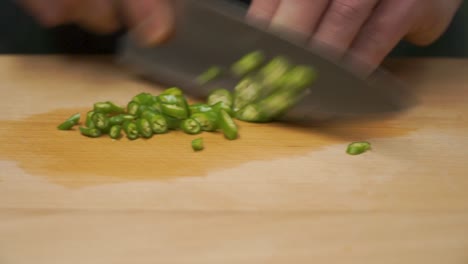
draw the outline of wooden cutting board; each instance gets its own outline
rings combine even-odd
[[[61,132],[54,127],[74,112],[84,112],[96,101],[110,100],[123,104],[138,92],[159,92],[161,88],[139,80],[100,57],[23,56],[1,56],[0,61],[0,240],[0,264],[59,263],[398,263],[468,263],[468,60],[429,59],[392,61],[388,65],[392,71],[408,82],[417,95],[419,104],[409,111],[393,117],[356,123],[317,123],[299,127],[276,124],[257,125],[240,123],[240,140],[226,141],[221,134],[204,134],[206,150],[197,154],[191,150],[190,143],[193,137],[178,132],[138,141],[83,138],[77,131]],[[356,140],[369,140],[374,150],[361,156],[349,156],[344,153],[347,143]]]

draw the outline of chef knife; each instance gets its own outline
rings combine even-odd
[[[230,65],[246,54],[255,50],[261,50],[270,57],[281,55],[286,57],[295,64],[309,65],[317,71],[318,77],[315,83],[310,87],[306,96],[282,117],[287,120],[303,121],[333,117],[355,117],[394,113],[405,109],[411,105],[412,100],[407,88],[398,80],[380,68],[370,78],[364,78],[347,67],[335,61],[328,59],[330,54],[323,53],[323,49],[312,49],[282,34],[274,34],[244,22],[244,10],[238,5],[222,0],[178,0],[177,19],[174,35],[164,43],[154,47],[144,47],[135,42],[130,33],[122,41],[119,60],[137,73],[153,81],[170,86],[178,86],[192,96],[203,98],[212,90],[216,88],[233,89],[239,80],[228,74],[208,85],[201,85],[196,81],[197,77],[207,69],[216,65],[228,70]]]

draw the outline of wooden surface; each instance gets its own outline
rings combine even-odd
[[[94,140],[81,137],[76,131],[60,132],[54,128],[61,120],[78,111],[85,112],[95,101],[109,100],[124,104],[134,94],[144,91],[157,93],[160,89],[136,79],[120,69],[98,58],[36,57],[0,56],[0,229],[0,264],[107,263],[271,263],[468,263],[468,60],[427,59],[393,61],[388,64],[391,69],[410,84],[420,103],[408,112],[384,120],[355,123],[321,123],[299,128],[279,124],[261,125],[241,124],[241,138],[236,141],[225,141],[220,134],[205,134],[206,151],[194,154],[189,147],[192,136],[174,133],[143,141],[113,141],[107,138]],[[345,147],[351,140],[367,140],[373,143],[373,151],[356,157],[344,154]]]

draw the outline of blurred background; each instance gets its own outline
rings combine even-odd
[[[80,54],[103,54],[115,52],[117,39],[125,32],[118,32],[114,34],[105,36],[92,34],[72,25],[48,29],[42,28],[12,0],[0,0],[0,53],[41,54],[59,53]],[[427,47],[417,47],[407,43],[403,42],[392,52],[391,56],[434,56],[457,57],[468,57],[468,1],[464,1],[458,13],[455,17],[452,24],[446,33],[435,43]],[[250,1],[246,0],[232,0],[247,7]]]

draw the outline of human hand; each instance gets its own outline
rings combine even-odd
[[[47,26],[56,26],[69,23],[75,23],[89,30],[99,33],[111,33],[116,31],[124,25],[128,27],[134,29],[135,34],[142,43],[149,44],[154,44],[164,40],[172,32],[174,21],[174,10],[172,0],[18,0],[33,16],[37,18],[42,25]]]
[[[248,12],[248,18],[254,22],[262,22],[261,24],[272,30],[285,29],[291,30],[312,45],[332,47],[336,59],[346,59],[355,58],[369,68],[365,70],[370,72],[377,67],[395,46],[403,39],[417,45],[428,45],[437,39],[447,28],[462,0],[308,0],[254,0]]]

